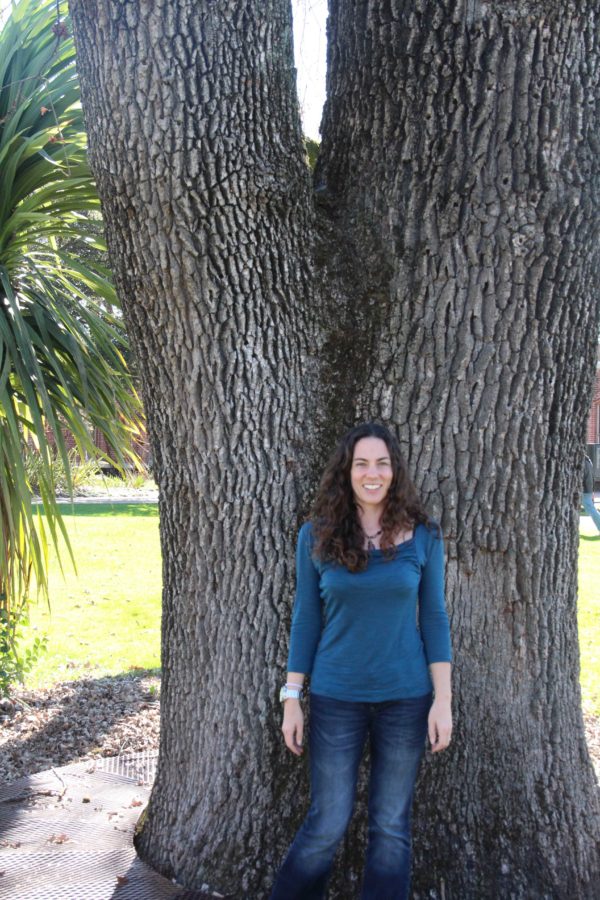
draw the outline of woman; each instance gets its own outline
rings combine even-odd
[[[411,481],[396,438],[383,426],[369,422],[351,429],[341,441],[325,468],[310,519],[299,530],[296,560],[296,594],[292,618],[287,682],[280,692],[285,711],[282,729],[288,749],[301,756],[304,719],[301,704],[305,676],[311,675],[309,755],[312,804],[279,871],[270,900],[310,900],[324,897],[335,851],[346,830],[352,812],[358,769],[365,741],[369,736],[371,764],[369,794],[368,844],[361,900],[400,900],[408,897],[411,859],[410,813],[415,783],[427,733],[434,753],[447,748],[451,736],[450,635],[444,601],[444,549],[440,527],[429,519]]]

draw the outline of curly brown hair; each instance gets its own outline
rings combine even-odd
[[[396,556],[395,536],[400,529],[410,529],[421,523],[439,532],[439,526],[429,517],[409,475],[407,464],[401,452],[397,438],[384,425],[371,422],[352,427],[342,438],[326,464],[309,517],[312,522],[315,539],[314,554],[322,560],[338,561],[352,572],[364,571],[368,564],[368,552],[364,547],[364,533],[360,525],[350,477],[355,445],[363,437],[381,438],[387,446],[392,466],[393,477],[385,499],[381,522],[382,534],[380,544],[385,560],[391,560]]]

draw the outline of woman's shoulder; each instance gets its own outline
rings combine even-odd
[[[311,520],[308,520],[303,523],[299,529],[298,534],[298,538],[301,539],[306,540],[313,537],[313,524]]]
[[[442,530],[439,522],[436,519],[430,518],[425,522],[418,522],[414,529],[414,533],[415,539],[426,546],[430,546],[431,542],[437,540],[443,540]]]
[[[298,531],[297,542],[299,546],[306,546],[312,550],[315,542],[315,536],[313,526],[313,522],[310,520],[306,520],[301,526]]]
[[[313,527],[313,522],[309,520],[302,524],[298,531],[297,544],[297,552],[302,555],[310,558],[318,571],[321,572],[321,565],[320,561],[314,552],[316,542],[316,538]]]
[[[418,522],[414,529],[414,536],[415,538],[414,547],[421,566],[424,566],[434,553],[439,546],[437,542],[441,540],[443,545],[442,533],[439,524],[436,520],[430,518],[425,522]]]

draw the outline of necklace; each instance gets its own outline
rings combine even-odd
[[[372,540],[382,534],[382,529],[379,529],[374,535],[370,535],[363,531],[365,535],[368,540],[367,546],[367,550],[375,549],[375,547]]]

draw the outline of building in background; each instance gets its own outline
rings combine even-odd
[[[587,451],[594,465],[595,482],[600,482],[600,341],[598,347],[595,380],[590,411],[588,420],[586,441],[587,445]]]

